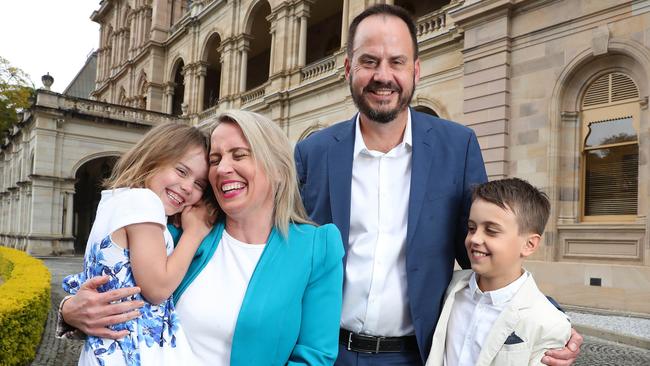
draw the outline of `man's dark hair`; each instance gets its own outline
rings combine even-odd
[[[398,17],[405,23],[409,31],[412,40],[414,51],[414,59],[418,59],[418,47],[416,25],[410,14],[404,9],[398,6],[386,4],[376,4],[366,9],[354,18],[349,27],[347,41],[347,52],[348,58],[352,58],[354,44],[354,40],[358,26],[367,17],[375,15],[385,15]]]
[[[489,202],[496,205],[505,210],[509,210],[513,212],[517,221],[519,233],[533,233],[542,235],[550,213],[550,204],[547,195],[536,188],[524,180],[517,178],[509,178],[505,179],[487,182],[475,187],[472,197],[473,202],[479,199]]]

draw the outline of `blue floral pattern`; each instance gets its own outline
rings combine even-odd
[[[141,309],[141,317],[127,322],[110,327],[115,331],[129,329],[129,336],[119,340],[114,340],[89,336],[85,345],[86,351],[90,351],[95,355],[99,365],[103,366],[115,364],[115,357],[122,355],[124,364],[140,366],[141,362],[140,354],[143,347],[176,347],[176,333],[179,328],[179,322],[171,298],[158,305],[151,305],[138,294],[130,298],[145,301],[145,305]],[[66,277],[63,281],[63,289],[70,294],[75,294],[86,280],[98,276],[109,275],[110,281],[99,288],[98,292],[104,292],[115,289],[135,286],[135,282],[131,268],[128,249],[122,248],[115,244],[108,235],[98,243],[92,244],[84,259],[84,272]],[[168,243],[168,254],[172,249]]]

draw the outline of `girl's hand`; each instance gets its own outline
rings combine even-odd
[[[202,239],[210,232],[214,218],[210,213],[210,211],[203,201],[199,201],[196,205],[185,207],[181,215],[181,222],[183,231],[183,235],[190,234]]]

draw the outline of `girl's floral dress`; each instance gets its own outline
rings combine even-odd
[[[153,192],[147,189],[123,189],[102,191],[102,196],[87,246],[84,261],[84,272],[66,277],[63,281],[64,290],[74,295],[86,280],[93,277],[107,275],[111,278],[109,282],[99,288],[99,293],[119,288],[136,286],[129,259],[129,251],[113,242],[110,235],[114,231],[129,224],[145,222],[159,223],[165,227],[165,242],[168,256],[174,248],[171,235],[166,228],[166,219],[161,201]],[[79,365],[99,365],[103,366],[124,365],[177,365],[183,363],[193,365],[194,358],[180,325],[171,297],[158,305],[149,304],[139,293],[131,298],[145,301],[140,317],[122,324],[111,326],[113,330],[129,330],[129,336],[119,340],[114,340],[89,336],[79,361]],[[104,235],[97,235],[103,231]]]

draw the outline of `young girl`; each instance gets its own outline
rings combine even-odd
[[[63,288],[73,295],[87,279],[97,276],[109,275],[111,281],[99,288],[100,292],[123,287],[139,286],[142,294],[135,297],[146,301],[140,318],[112,327],[116,330],[129,329],[129,335],[119,341],[89,336],[80,357],[79,365],[161,365],[194,364],[192,354],[174,309],[171,295],[183,278],[199,244],[211,228],[210,217],[205,203],[198,204],[202,197],[212,197],[207,180],[207,139],[198,129],[181,124],[169,123],[154,128],[116,163],[110,178],[106,182],[87,244],[83,272],[63,279]],[[180,213],[183,232],[175,249],[170,232],[166,227],[168,217]]]

